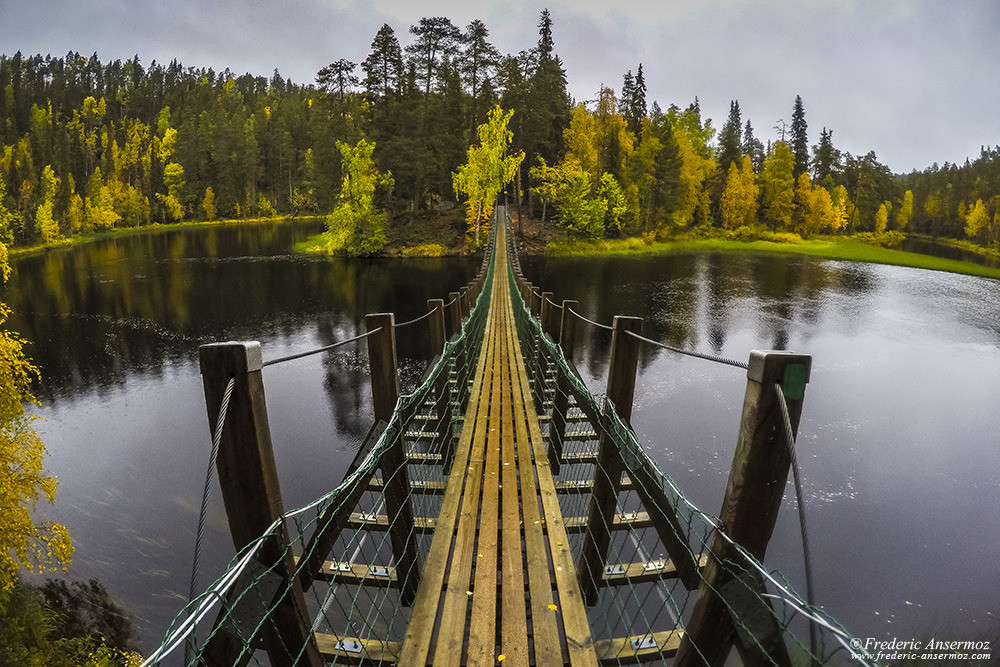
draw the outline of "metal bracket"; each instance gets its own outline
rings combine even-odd
[[[369,572],[372,576],[385,578],[389,578],[391,575],[390,569],[386,567],[380,566],[373,566],[369,568]]]
[[[666,561],[662,559],[656,560],[647,562],[643,564],[643,570],[646,572],[658,571],[664,569],[666,565]]]
[[[377,523],[378,519],[378,515],[375,513],[368,513],[360,512],[359,517],[362,522],[371,523]]]
[[[654,649],[658,648],[655,638],[651,635],[646,635],[648,636],[634,638],[630,640],[630,644],[634,652],[635,651]]]
[[[347,653],[361,654],[363,650],[363,645],[359,640],[343,639],[342,640],[338,640],[335,646],[335,651]]]
[[[620,564],[615,565],[609,565],[604,568],[604,572],[606,576],[624,576],[626,573],[624,566]]]

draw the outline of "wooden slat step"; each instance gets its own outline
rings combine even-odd
[[[615,515],[611,530],[624,530],[632,528],[636,529],[649,527],[653,525],[648,512],[633,512],[622,515]],[[564,517],[564,523],[566,531],[570,533],[575,533],[586,532],[587,517],[583,516],[576,517]]]
[[[577,493],[591,493],[593,489],[593,480],[570,480],[570,481],[555,482],[555,488],[557,492],[570,494]],[[634,487],[632,481],[627,475],[623,475],[619,490],[624,491],[632,490]]]
[[[408,452],[407,455],[408,463],[419,465],[442,465],[442,457],[440,453]]]
[[[404,438],[411,440],[436,440],[439,436],[438,432],[434,431],[408,431],[404,434]]]
[[[388,531],[389,523],[387,515],[359,512],[355,512],[351,514],[346,526],[351,529],[365,529],[380,532]],[[417,532],[428,532],[433,531],[436,525],[436,518],[415,516],[414,519],[413,529]]]
[[[596,465],[598,461],[598,453],[595,451],[583,451],[581,452],[565,452],[561,455],[560,462],[567,465],[578,464],[591,464]]]
[[[315,579],[341,584],[364,585],[382,588],[395,586],[398,584],[394,566],[372,566],[367,564],[331,561],[324,561]],[[296,565],[300,559],[296,555],[295,559]]]
[[[677,578],[678,574],[674,563],[668,559],[658,559],[653,561],[605,566],[603,580],[605,584],[610,586],[642,583]],[[707,555],[702,555],[699,560],[699,567],[704,568],[707,564]]]
[[[674,657],[680,645],[684,630],[672,630],[643,635],[595,641],[595,647],[598,659],[602,664],[620,665],[625,664],[636,664]]]
[[[337,664],[351,664],[349,665],[395,663],[400,653],[401,644],[394,642],[383,642],[350,637],[340,637],[330,634],[316,632],[314,636],[321,655],[326,660],[335,660]]]
[[[597,433],[592,430],[588,430],[584,431],[573,431],[564,433],[563,441],[566,442],[577,441],[575,442],[597,440]]]
[[[428,495],[442,495],[447,485],[447,481],[434,481],[412,480],[409,483],[413,493],[420,493]],[[384,481],[380,478],[372,478],[369,482],[368,488],[373,491],[384,492]]]
[[[578,415],[568,415],[565,420],[567,424],[572,423],[589,423],[589,418],[585,415],[582,414]],[[538,415],[539,422],[548,422],[552,420],[551,413],[547,414]]]

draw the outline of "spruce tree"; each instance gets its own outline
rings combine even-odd
[[[759,140],[755,138],[750,120],[748,119],[745,126],[743,134],[743,142],[742,149],[745,156],[750,156],[754,172],[759,174],[763,167],[763,163],[765,155],[764,146]]]
[[[819,143],[813,147],[813,177],[815,182],[820,183],[824,181],[827,176],[834,176],[839,173],[841,166],[840,152],[832,145],[832,131],[824,127],[821,132]]]
[[[730,106],[729,116],[720,133],[719,138],[718,160],[721,172],[724,176],[727,173],[731,164],[736,163],[737,169],[742,165],[743,151],[741,137],[742,124],[740,108],[737,100],[732,100]]]
[[[795,160],[794,174],[795,178],[807,171],[809,159],[809,150],[807,138],[807,125],[801,96],[797,95],[794,104],[791,126],[791,147]]]

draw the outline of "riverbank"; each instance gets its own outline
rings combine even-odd
[[[321,219],[325,216],[308,215],[295,217],[287,216],[214,220],[210,221],[192,221],[164,224],[155,223],[151,225],[118,228],[64,238],[53,242],[26,246],[8,246],[8,255],[10,259],[42,253],[61,248],[72,247],[106,239],[146,234],[153,234],[177,230],[201,228],[217,226],[232,226],[257,224],[295,222]]]
[[[596,241],[580,240],[568,240],[549,243],[544,250],[547,256],[616,255],[660,255],[687,252],[747,252],[763,254],[802,255],[826,259],[895,265],[1000,279],[1000,270],[964,261],[946,259],[879,246],[856,238],[835,236],[818,236],[809,239],[784,242],[757,240],[747,242],[718,238],[698,238],[648,242],[641,238]]]

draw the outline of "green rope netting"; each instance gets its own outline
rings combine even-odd
[[[620,417],[607,397],[596,397],[523,301],[517,280],[516,255],[511,251],[509,276],[518,336],[540,414],[552,412],[546,420],[554,475],[559,487],[591,490],[601,476],[610,481],[598,462],[602,439],[615,450],[630,481],[619,490],[617,523],[631,522],[626,531],[616,524],[604,563],[604,578],[608,584],[599,588],[599,597],[588,613],[594,640],[630,636],[633,652],[620,657],[622,664],[631,664],[655,641],[661,646],[667,634],[685,629],[700,589],[708,585],[698,566],[698,577],[689,588],[680,578],[641,577],[644,568],[652,574],[684,557],[702,565],[718,539],[725,547],[719,564],[727,573],[723,590],[714,591],[729,611],[735,627],[738,643],[766,654],[777,632],[793,664],[876,664],[870,660],[857,658],[850,647],[852,636],[822,610],[807,604],[778,572],[766,568],[719,529],[719,519],[697,508],[647,454],[633,430]],[[563,495],[561,502],[564,517],[587,516],[592,494]],[[684,553],[670,553],[652,522],[673,522]],[[570,538],[575,560],[580,564],[587,530]],[[814,650],[810,645],[809,624],[819,629],[821,640]],[[568,405],[565,417],[553,408]]]
[[[410,618],[409,602],[428,552],[485,332],[494,269],[504,271],[511,287],[516,329],[544,435],[572,553],[581,571],[588,570],[584,554],[598,527],[611,536],[588,612],[593,640],[626,639],[617,656],[602,656],[602,664],[669,661],[673,653],[663,648],[680,642],[698,599],[710,587],[702,572],[711,552],[726,575],[715,593],[730,613],[739,649],[773,656],[773,641],[781,642],[792,665],[875,664],[852,658],[850,635],[820,609],[806,604],[779,573],[770,571],[724,535],[717,518],[696,508],[648,455],[631,428],[620,419],[608,398],[594,395],[554,341],[542,329],[520,296],[513,243],[509,245],[508,266],[494,267],[493,234],[479,284],[484,285],[466,321],[412,392],[400,397],[390,421],[373,427],[341,485],[311,504],[283,515],[262,537],[238,554],[225,574],[179,613],[158,650],[144,664],[216,664],[219,654],[239,664],[349,664],[395,663]],[[613,526],[591,511],[596,485],[612,483],[618,491]],[[290,620],[301,625],[311,639],[300,645],[286,645],[277,626]],[[600,465],[602,445],[615,452],[625,477]],[[820,630],[821,642],[812,648],[809,639],[810,624]],[[294,579],[299,581],[305,598],[295,603]]]
[[[320,652],[326,664],[356,664],[362,656],[373,662],[392,661],[409,619],[409,608],[403,598],[405,590],[414,590],[420,567],[403,572],[397,567],[398,541],[416,545],[418,564],[426,558],[453,450],[461,424],[484,335],[490,298],[489,289],[481,290],[458,335],[449,340],[413,392],[400,396],[389,423],[379,423],[370,431],[341,484],[309,505],[282,515],[261,537],[237,554],[224,574],[177,615],[161,644],[144,665],[213,663],[214,655],[239,664],[308,664],[309,652]],[[311,645],[285,646],[275,627],[282,608],[293,595],[292,580],[305,581],[305,609],[296,611],[316,642]],[[404,501],[412,513],[412,519],[391,513],[386,490],[399,481],[406,490]],[[478,284],[489,286],[494,270],[490,245]],[[387,465],[389,452],[402,447],[407,465]],[[322,563],[315,578],[309,563]]]

